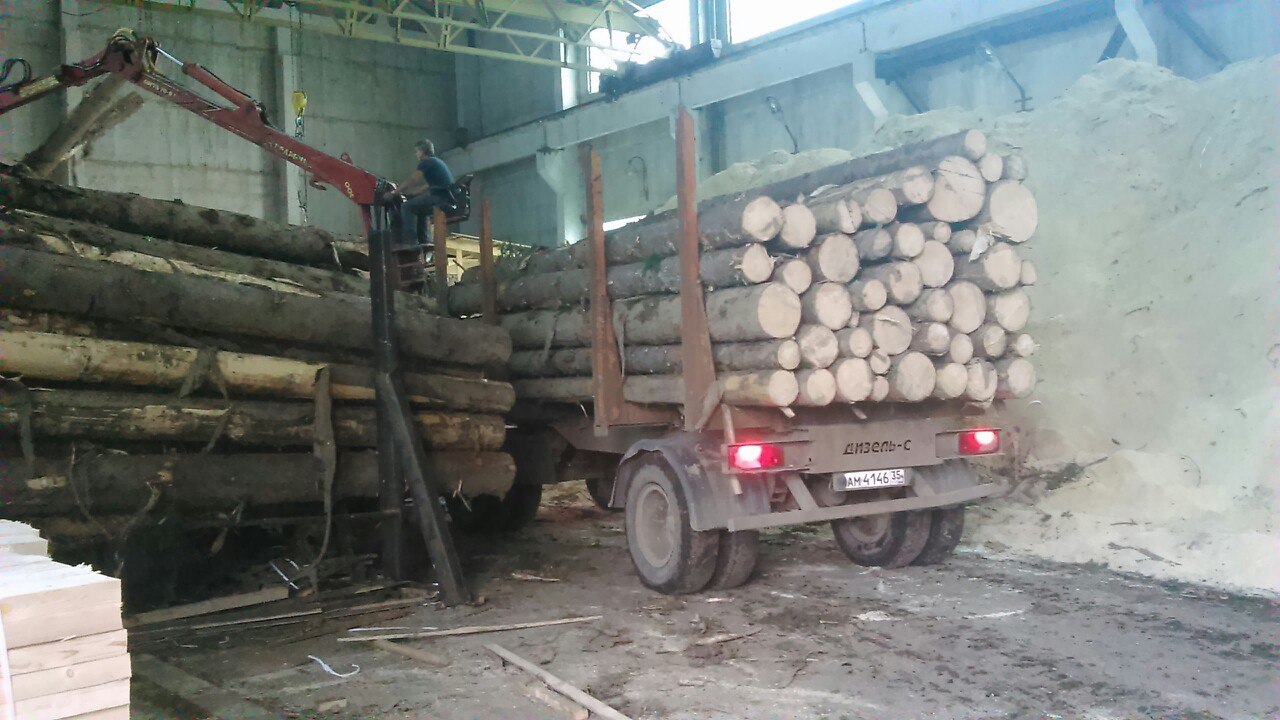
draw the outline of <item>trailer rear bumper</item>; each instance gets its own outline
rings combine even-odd
[[[889,500],[858,503],[845,505],[766,513],[755,515],[729,517],[726,528],[731,531],[755,530],[779,526],[830,521],[870,515],[925,509],[955,505],[976,500],[996,494],[1001,487],[995,483],[985,483],[974,486],[940,493]]]

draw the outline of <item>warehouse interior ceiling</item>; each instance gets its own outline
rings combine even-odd
[[[98,0],[102,4],[178,12],[229,14],[248,22],[309,30],[347,37],[476,56],[511,60],[537,65],[612,74],[616,69],[590,65],[586,55],[594,51],[617,53],[620,44],[609,40],[614,34],[626,38],[628,60],[638,61],[663,56],[676,44],[663,33],[660,24],[640,11],[640,5],[624,0]]]

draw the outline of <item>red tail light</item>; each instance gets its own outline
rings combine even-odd
[[[1000,439],[998,430],[988,429],[967,430],[959,433],[959,452],[963,455],[979,455],[990,454],[998,452],[1000,447]]]
[[[780,446],[772,444],[746,444],[733,446],[728,449],[728,464],[733,468],[738,470],[751,471],[763,470],[782,466],[784,462],[783,452]]]

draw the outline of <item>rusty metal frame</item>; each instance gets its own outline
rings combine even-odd
[[[441,312],[447,312],[448,304],[448,265],[449,261],[447,243],[448,231],[446,218],[441,208],[434,208],[432,217],[433,227],[432,247],[436,279],[436,294]]]
[[[676,116],[677,215],[679,222],[679,243],[682,375],[684,390],[684,421],[686,430],[697,430],[706,424],[719,401],[719,395],[700,273],[700,248],[697,209],[697,158],[694,120],[686,108],[681,105]]]
[[[587,242],[589,243],[590,281],[589,291],[592,365],[592,384],[594,403],[594,431],[597,436],[607,436],[610,427],[617,425],[660,425],[675,424],[677,417],[673,411],[627,402],[624,396],[620,350],[613,324],[613,307],[608,293],[603,211],[603,183],[599,153],[589,145],[583,145],[579,152],[585,181]]]

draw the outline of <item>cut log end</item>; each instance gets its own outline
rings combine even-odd
[[[836,400],[848,403],[860,402],[868,399],[873,395],[875,381],[877,377],[866,360],[858,358],[847,358],[838,361],[831,369],[835,379],[836,389]]]
[[[937,369],[937,374],[933,397],[940,400],[951,400],[961,397],[967,389],[969,380],[969,374],[967,368],[962,364],[952,362],[940,365]]]
[[[813,272],[807,261],[799,259],[783,259],[776,264],[772,276],[772,281],[782,283],[798,295],[802,294],[810,288],[813,282]]]
[[[858,327],[843,329],[835,333],[841,357],[858,358],[865,358],[869,356],[874,348],[874,341],[871,334],[867,329]]]
[[[913,334],[913,325],[907,313],[897,306],[887,306],[878,311],[864,316],[860,326],[871,334],[877,348],[890,356],[905,352],[910,346]]]
[[[973,283],[961,281],[951,283],[946,289],[953,302],[953,313],[949,323],[958,332],[968,334],[978,329],[986,319],[986,300],[981,288]]]
[[[884,307],[888,300],[888,292],[885,286],[881,281],[873,279],[855,280],[848,285],[852,307],[858,312],[874,312]]]
[[[894,358],[888,377],[890,388],[888,399],[900,402],[919,402],[931,397],[936,385],[936,370],[932,361],[922,353],[908,352]]]
[[[782,228],[778,235],[778,241],[782,246],[793,249],[799,249],[807,247],[811,244],[816,236],[817,227],[814,215],[808,207],[800,204],[792,204],[783,209],[783,223]]]
[[[796,342],[799,346],[801,358],[800,367],[812,369],[828,368],[839,357],[839,345],[836,334],[829,328],[823,325],[813,324],[801,325],[796,335]]]
[[[987,195],[984,206],[974,222],[993,235],[1015,243],[1024,242],[1034,234],[1038,224],[1038,207],[1033,194],[1021,183],[1010,180],[1003,180],[992,185]]]
[[[784,212],[777,202],[765,196],[760,196],[748,203],[742,214],[742,229],[745,234],[759,242],[764,242],[772,239],[782,231],[784,223]]]
[[[846,286],[837,283],[822,282],[814,284],[801,298],[802,318],[807,323],[820,324],[832,330],[837,330],[845,327],[853,311],[852,301]]]
[[[840,233],[830,233],[818,239],[806,254],[807,261],[811,268],[815,280],[845,283],[853,279],[859,271],[859,257],[854,241],[850,236]]]
[[[1030,396],[1034,390],[1036,382],[1036,371],[1034,365],[1028,360],[1024,358],[1015,358],[998,361],[995,366],[998,376],[997,397],[1021,399]]]
[[[795,405],[811,407],[823,407],[831,404],[837,398],[837,383],[834,374],[827,368],[801,370],[795,373],[799,389],[798,395],[795,401]]]

